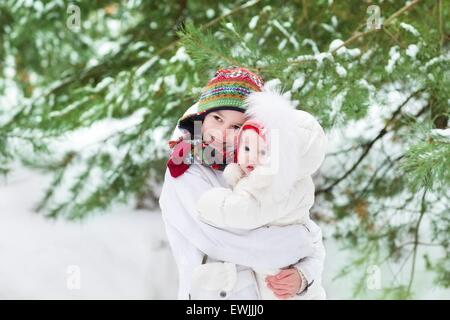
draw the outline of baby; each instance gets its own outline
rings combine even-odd
[[[202,195],[198,201],[197,206],[199,217],[202,221],[220,228],[248,230],[270,225],[304,224],[309,218],[309,211],[314,202],[314,186],[311,175],[318,169],[323,161],[326,139],[323,130],[314,117],[304,111],[296,110],[290,101],[278,92],[265,90],[261,92],[252,93],[248,98],[248,120],[242,126],[237,136],[236,163],[229,164],[222,174],[231,188],[214,188]],[[229,263],[205,263],[194,271],[193,285],[200,285],[215,277],[233,279],[233,265]],[[266,286],[265,279],[268,274],[275,274],[280,270],[254,270],[262,299],[277,299],[272,291]],[[324,298],[325,294],[321,285],[316,282],[314,291],[306,296],[297,295],[295,299],[317,299]]]

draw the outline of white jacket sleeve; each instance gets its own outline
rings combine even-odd
[[[199,215],[199,219],[211,225],[224,229],[231,228],[250,230],[264,226],[277,219],[277,215],[279,208],[274,202],[269,205],[261,205],[261,202],[250,193],[243,190],[232,190],[225,188],[215,188],[206,192],[199,200],[197,207]]]
[[[211,184],[196,169],[194,164],[181,176],[174,178],[167,171],[160,199],[160,203],[164,221],[176,229],[187,239],[202,252],[216,259],[256,268],[280,268],[294,263],[303,258],[312,255],[311,234],[304,226],[298,225],[282,227],[266,227],[248,231],[240,231],[222,230],[202,222],[197,217],[196,205],[200,195],[211,188]]]
[[[284,225],[297,223],[301,223],[309,217],[309,211],[314,202],[314,185],[310,177],[304,179],[298,182],[288,195],[284,199],[277,201],[271,196],[271,189],[263,187],[270,185],[270,181],[268,177],[260,174],[255,170],[255,175],[251,175],[240,180],[233,190],[226,188],[214,188],[204,193],[200,198],[197,205],[197,209],[199,214],[199,218],[209,224],[222,228],[233,228],[249,230],[261,227],[268,224]]]
[[[324,266],[325,256],[325,249],[323,244],[322,233],[320,227],[310,219],[305,225],[311,233],[311,235],[313,238],[313,253],[309,256],[301,259],[298,263],[294,265],[299,271],[303,273],[307,281],[307,288],[311,286],[317,285],[321,285],[322,274]]]

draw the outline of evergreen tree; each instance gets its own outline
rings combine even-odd
[[[279,82],[300,108],[317,116],[330,138],[330,153],[316,181],[316,204],[312,217],[335,230],[332,235],[360,254],[341,274],[361,271],[361,281],[355,289],[356,296],[363,290],[367,267],[389,261],[401,264],[400,272],[409,264],[410,274],[405,283],[392,283],[384,297],[412,297],[416,261],[424,258],[428,267],[436,273],[436,285],[450,287],[449,213],[450,155],[448,120],[450,95],[449,46],[450,3],[442,0],[382,1],[278,1],[265,0],[216,2],[204,1],[27,1],[5,0],[0,3],[0,170],[6,175],[16,161],[32,168],[52,173],[53,180],[36,209],[49,217],[82,218],[95,211],[104,211],[114,203],[136,198],[140,207],[150,198],[155,206],[167,155],[166,143],[178,119],[199,96],[200,90],[217,68],[233,65],[243,66],[261,74],[265,79]],[[73,133],[101,122],[130,119],[130,125],[122,127],[94,143],[61,151],[56,147]],[[438,258],[420,257],[418,249],[427,246],[439,247],[444,254]]]

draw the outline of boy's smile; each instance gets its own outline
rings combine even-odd
[[[234,141],[240,126],[246,121],[245,115],[243,112],[232,110],[216,110],[208,113],[202,123],[202,133],[204,142],[217,150],[234,150]]]

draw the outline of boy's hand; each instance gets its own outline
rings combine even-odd
[[[267,286],[271,289],[277,298],[282,299],[287,299],[293,297],[297,293],[301,286],[302,282],[301,276],[296,268],[293,267],[288,269],[282,270],[275,275],[266,277],[266,282]]]

